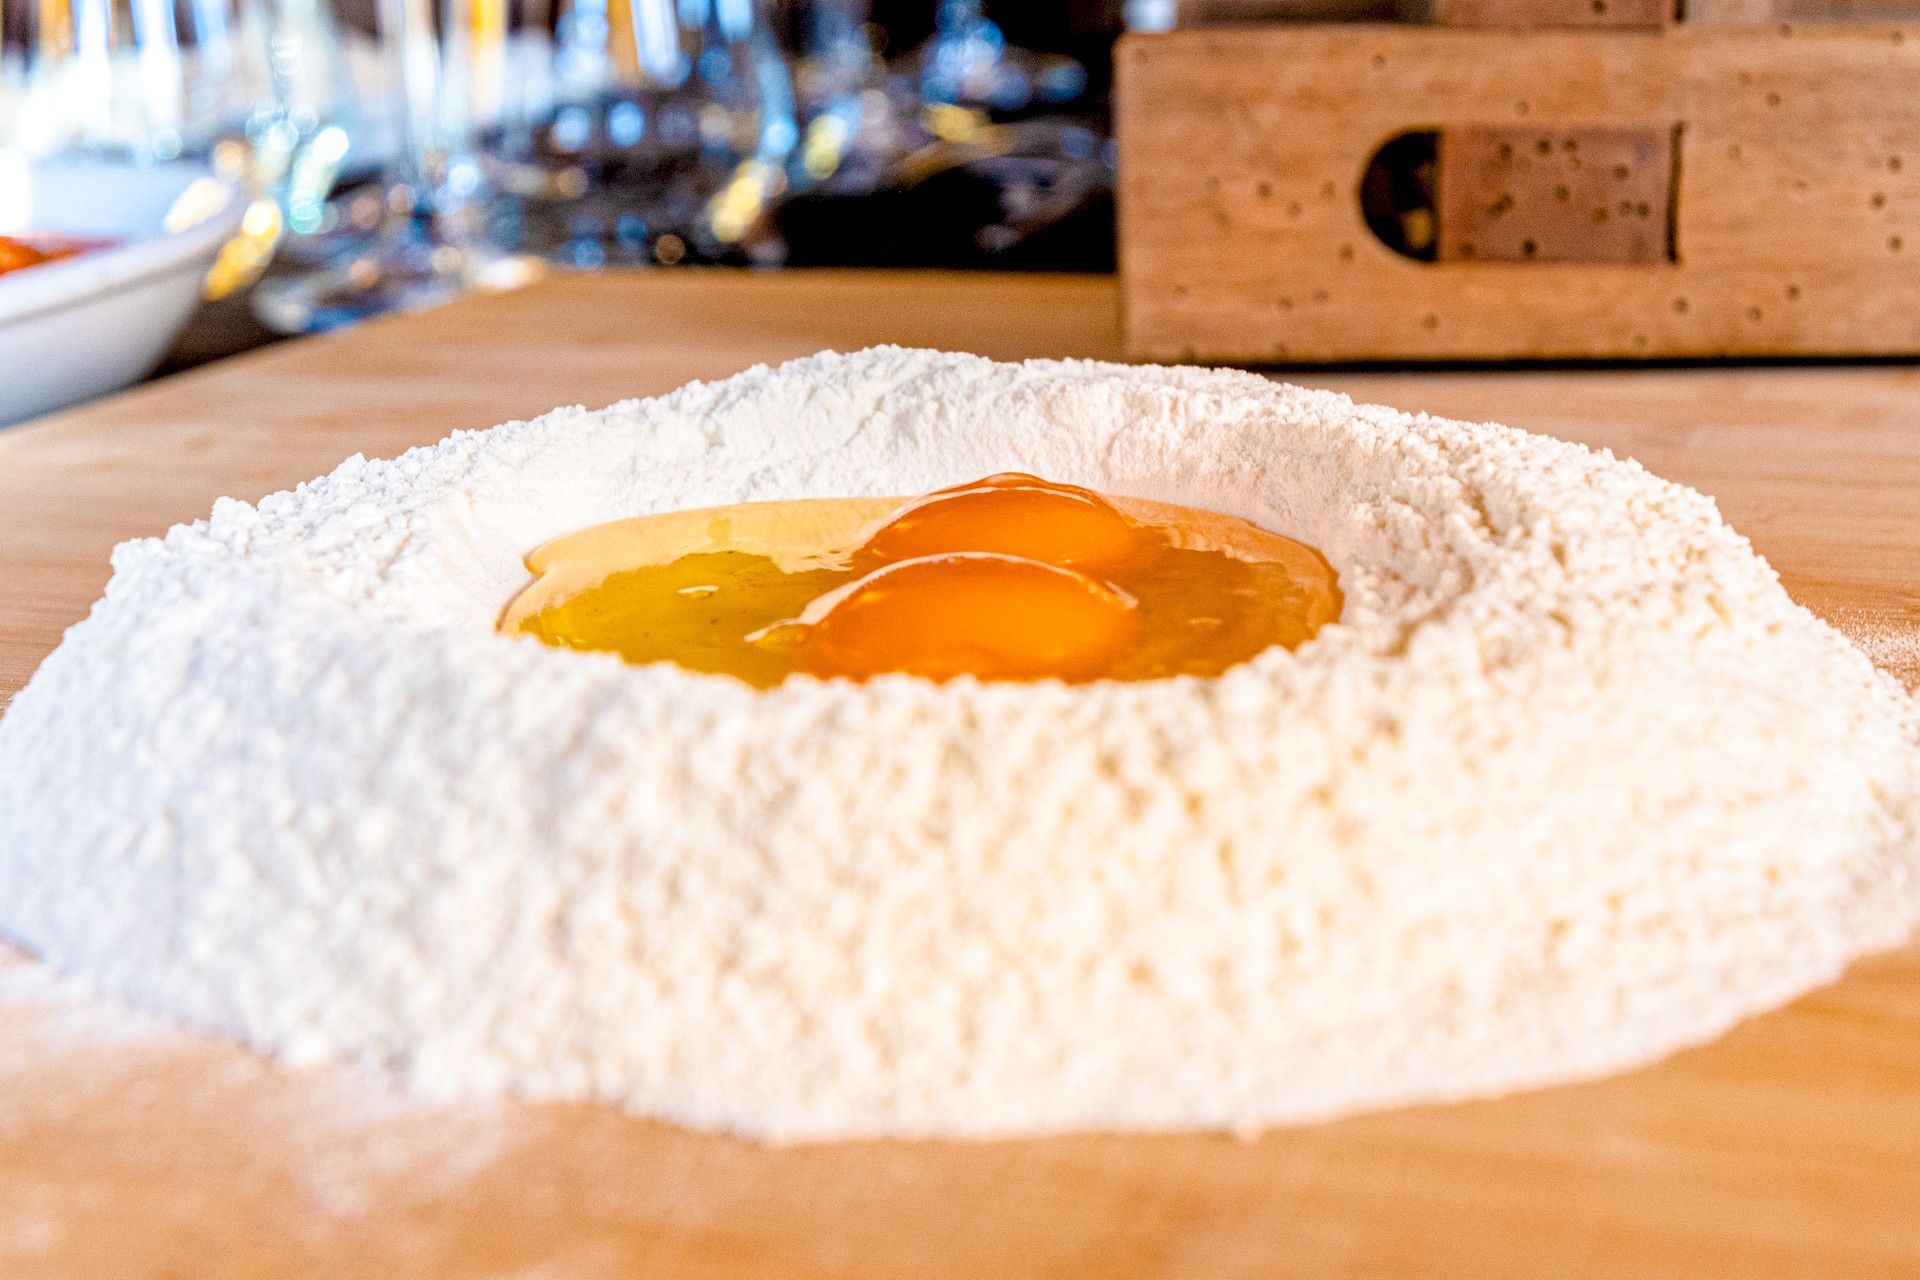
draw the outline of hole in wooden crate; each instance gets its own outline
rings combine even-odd
[[[1422,130],[1398,134],[1378,146],[1363,172],[1360,188],[1361,212],[1370,231],[1386,247],[1403,256],[1420,261],[1433,261],[1437,248],[1434,186],[1438,140],[1436,131]]]

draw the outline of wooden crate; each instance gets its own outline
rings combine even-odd
[[[1127,37],[1116,52],[1116,111],[1120,145],[1120,253],[1128,352],[1143,359],[1263,362],[1920,354],[1920,26],[1672,27],[1665,30],[1480,30],[1370,24],[1182,31]],[[1439,137],[1434,260],[1403,257],[1368,228],[1359,193],[1372,157],[1391,138],[1423,130]],[[1593,217],[1607,192],[1539,167],[1559,163],[1569,145],[1648,144],[1605,163],[1605,174],[1633,172],[1612,213],[1649,220],[1631,252],[1554,219]],[[1476,216],[1485,224],[1487,251],[1459,229]],[[1537,163],[1501,171],[1501,145]],[[1514,216],[1541,220],[1542,235],[1513,234]]]

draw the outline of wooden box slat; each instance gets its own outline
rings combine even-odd
[[[1676,0],[1414,0],[1403,10],[1403,16],[1440,25],[1468,27],[1544,27],[1655,28],[1669,26],[1676,18]]]

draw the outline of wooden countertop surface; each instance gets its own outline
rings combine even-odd
[[[1920,1276],[1920,944],[1860,964],[1839,983],[1659,1066],[1598,1082],[1460,1106],[1414,1108],[1240,1141],[1223,1137],[1083,1137],[981,1144],[873,1143],[768,1150],[579,1106],[416,1107],[345,1071],[283,1072],[239,1050],[51,993],[37,965],[0,961],[0,1277],[145,1279],[736,1277],[1457,1277]],[[10,695],[102,589],[112,544],[203,515],[220,494],[253,499],[329,469],[355,450],[375,456],[565,403],[598,404],[821,349],[890,341],[996,355],[1118,357],[1117,294],[1108,280],[831,273],[764,276],[687,272],[572,277],[254,354],[0,435],[0,701]],[[1920,368],[1805,367],[1789,369],[1296,375],[1370,400],[1510,423],[1614,449],[1706,491],[1781,571],[1790,590],[1911,683],[1920,682]]]

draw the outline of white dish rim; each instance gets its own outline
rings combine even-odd
[[[224,189],[224,201],[207,215],[175,233],[155,227],[148,233],[137,231],[118,244],[52,262],[0,274],[0,328],[111,293],[201,263],[210,263],[217,248],[239,230],[250,202],[238,184],[218,178],[209,167],[177,163],[163,167],[180,171],[183,192],[193,181],[212,181]]]

